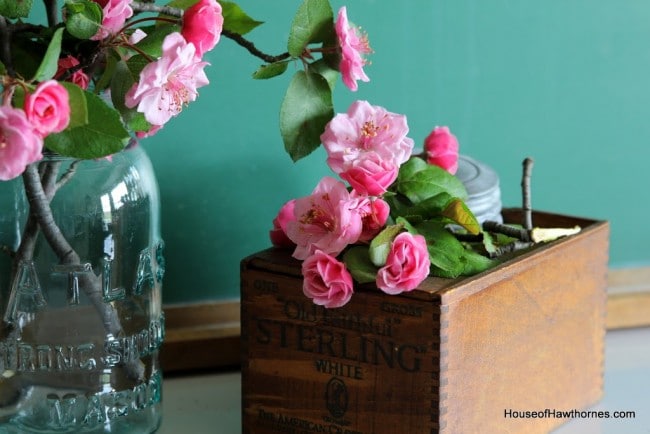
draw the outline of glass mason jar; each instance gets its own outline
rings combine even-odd
[[[0,433],[150,433],[157,429],[161,420],[161,374],[157,354],[164,337],[164,318],[161,306],[161,282],[164,271],[163,245],[159,232],[159,195],[151,162],[141,148],[135,147],[114,155],[110,159],[80,160],[48,156],[28,169],[22,176],[0,184],[0,301],[2,324],[0,328]]]

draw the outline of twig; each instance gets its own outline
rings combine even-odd
[[[521,184],[522,189],[523,213],[524,211],[523,224],[524,228],[530,230],[533,228],[532,217],[531,195],[530,184],[531,174],[534,162],[532,158],[526,158],[523,162],[523,172]]]
[[[134,12],[153,12],[171,16],[178,17],[179,18],[183,16],[183,11],[182,9],[166,6],[160,6],[156,5],[151,2],[135,1],[131,3],[131,7]]]
[[[224,29],[222,32],[222,35],[232,40],[241,46],[249,51],[249,53],[261,59],[267,63],[274,63],[280,61],[289,59],[292,56],[287,52],[281,53],[283,54],[273,56],[265,53],[256,48],[254,44],[246,39],[241,35]]]
[[[30,212],[26,221],[19,247],[16,254],[12,269],[12,281],[15,277],[18,270],[18,265],[21,261],[30,260],[33,256],[34,249],[39,231],[38,223],[34,213]],[[56,190],[55,183],[58,170],[61,162],[44,162],[38,165],[40,179],[48,204],[52,199]]]
[[[71,164],[66,171],[55,184],[55,189],[53,193],[55,192],[68,182],[76,172],[76,169],[81,160],[75,160]],[[51,201],[51,196],[50,199]]]
[[[43,0],[46,10],[48,25],[51,27],[55,27],[58,23],[58,15],[57,0]]]
[[[528,242],[531,241],[530,235],[530,231],[524,228],[520,228],[505,224],[500,223],[493,221],[485,221],[483,224],[483,229],[487,231],[498,233],[514,238],[524,242]]]
[[[8,75],[11,77],[15,77],[16,74],[11,57],[11,30],[8,23],[4,17],[0,15],[0,60],[5,67]]]
[[[517,240],[505,245],[495,247],[495,251],[489,253],[490,258],[496,258],[503,255],[525,249],[530,247],[535,244],[532,242],[527,242]]]

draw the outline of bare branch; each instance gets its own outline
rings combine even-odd
[[[533,228],[532,217],[531,192],[530,185],[531,175],[533,164],[533,158],[526,158],[523,162],[523,172],[521,184],[522,190],[522,198],[524,215],[524,219],[523,224],[524,228],[530,230]]]

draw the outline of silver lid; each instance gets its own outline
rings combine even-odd
[[[466,156],[462,155],[459,158],[459,166],[456,175],[459,180],[463,183],[468,193],[467,205],[481,223],[488,220],[502,222],[501,212],[502,206],[498,174],[490,167],[481,162]]]

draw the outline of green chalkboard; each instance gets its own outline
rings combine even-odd
[[[490,165],[500,174],[504,205],[519,206],[521,162],[526,155],[536,159],[533,174],[533,206],[541,210],[611,220],[611,267],[650,264],[650,232],[645,228],[650,209],[648,193],[650,169],[650,3],[644,0],[613,1],[599,0],[490,0],[437,0],[405,1],[355,0],[347,2],[349,18],[364,28],[375,52],[366,71],[372,80],[353,93],[340,83],[335,92],[335,110],[342,113],[354,99],[364,99],[408,116],[412,137],[418,146],[435,125],[448,125],[460,140],[462,152]],[[240,258],[269,246],[268,233],[277,210],[288,199],[308,194],[321,177],[330,173],[321,149],[295,165],[284,152],[278,128],[279,106],[291,74],[267,81],[251,80],[251,73],[261,64],[231,41],[224,38],[208,57],[210,86],[202,89],[198,100],[151,139],[143,142],[157,170],[162,198],[162,232],[166,242],[167,270],[164,301],[169,303],[238,298]],[[248,35],[261,49],[276,54],[286,50],[285,41],[298,0],[270,1],[240,0],[239,4],[253,17],[267,22]],[[335,11],[345,3],[332,1]]]

